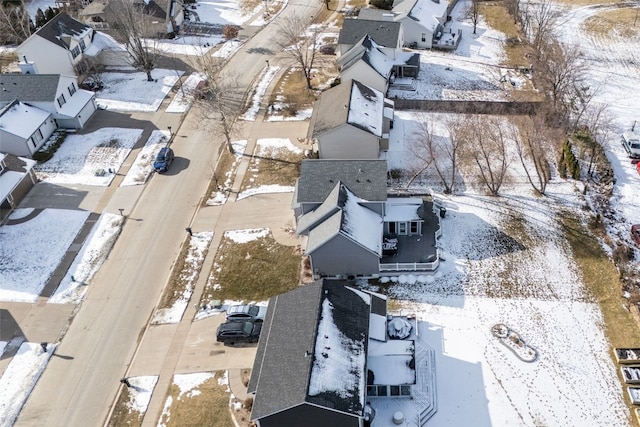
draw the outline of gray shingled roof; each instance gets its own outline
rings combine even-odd
[[[42,101],[54,101],[60,77],[60,75],[54,74],[0,74],[0,103],[9,102],[16,99],[24,103]]]
[[[91,28],[87,25],[70,17],[70,16],[64,13],[60,13],[48,22],[35,33],[37,35],[49,41],[66,49],[70,48],[68,44],[60,37],[65,35],[70,36],[77,36]]]
[[[316,102],[310,123],[308,137],[313,138],[327,131],[338,127],[347,123],[352,84],[350,82],[338,85],[322,93],[320,99]]]
[[[338,182],[344,183],[357,197],[369,201],[385,201],[387,197],[387,162],[383,160],[330,160],[306,159],[301,162],[301,173],[296,185],[297,203],[321,203],[327,198]]]
[[[322,203],[322,204],[312,211],[304,215],[299,218],[296,233],[299,234],[303,234],[307,231],[328,218],[336,212],[337,212],[340,207],[344,205],[344,201],[340,202],[340,196],[344,194],[341,191],[341,183],[338,182],[328,196]]]
[[[359,42],[364,35],[368,35],[379,45],[393,48],[397,47],[401,24],[397,22],[363,19],[345,19],[338,38],[338,44],[354,45]]]
[[[333,318],[335,326],[348,338],[363,343],[366,351],[369,323],[369,305],[352,290],[336,282],[325,280],[320,280],[270,299],[248,388],[249,393],[255,393],[251,418],[260,419],[306,402],[333,410],[361,416],[363,409],[359,397],[364,390],[356,390],[352,397],[347,398],[328,392],[313,396],[307,395],[313,360],[314,353],[322,304],[326,297],[333,307]]]

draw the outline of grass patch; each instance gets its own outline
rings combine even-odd
[[[306,82],[302,70],[296,67],[292,67],[287,72],[283,74],[276,86],[277,89],[272,92],[269,102],[269,105],[277,106],[278,114],[287,117],[294,117],[299,110],[311,108],[316,100],[316,96],[314,91],[307,88]]]
[[[258,146],[260,153],[252,157],[248,170],[241,187],[241,191],[245,191],[249,188],[255,188],[265,185],[272,185],[293,186],[296,180],[300,175],[300,164],[304,154],[302,151],[298,152],[289,151],[286,147],[262,147]]]
[[[627,8],[604,11],[597,15],[592,16],[585,20],[582,26],[584,32],[600,35],[609,38],[618,37],[629,38],[637,36],[640,32],[640,14],[637,8]],[[636,25],[633,24],[636,20]]]
[[[240,157],[231,154],[227,149],[223,149],[221,153],[215,169],[212,174],[206,193],[209,197],[213,197],[218,190],[219,186],[223,188],[232,186],[234,180],[237,172],[237,168],[240,162]],[[207,205],[208,198],[203,198],[201,207],[209,206]]]
[[[509,14],[507,8],[503,3],[495,2],[480,2],[480,13],[490,27],[505,34],[506,40],[504,47],[505,54],[506,56],[503,61],[503,65],[511,67],[523,66],[527,66],[530,62],[527,58],[530,48],[527,43],[525,38],[520,31],[517,25]]]
[[[202,297],[201,304],[207,304],[213,300],[222,300],[227,299],[256,301],[265,300],[275,295],[289,291],[297,287],[299,282],[300,264],[300,249],[278,244],[269,233],[269,235],[244,243],[237,243],[225,235],[218,249],[212,269]]]
[[[142,425],[142,421],[144,414],[131,409],[129,405],[130,398],[129,387],[122,387],[118,399],[115,404],[115,408],[108,423],[108,427],[131,426],[133,427]]]
[[[623,302],[621,298],[621,285],[618,271],[600,245],[597,239],[590,234],[578,219],[565,212],[561,217],[565,235],[570,245],[576,262],[582,274],[583,281],[591,297],[600,304],[604,319],[606,336],[610,344],[614,347],[640,347],[640,332],[630,313],[623,308]]]
[[[227,385],[218,383],[224,376],[224,372],[214,372],[214,376],[203,382],[197,388],[198,393],[189,392],[181,394],[181,390],[175,383],[170,386],[167,399],[172,399],[169,409],[169,416],[162,415],[160,420],[166,427],[179,426],[197,426],[226,427],[234,425],[230,411],[230,396]]]

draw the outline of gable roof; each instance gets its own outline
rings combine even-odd
[[[441,24],[446,16],[449,4],[449,0],[403,0],[396,4],[392,9],[394,13],[407,16],[418,23],[425,28],[431,31],[435,31],[438,25]]]
[[[270,299],[248,388],[249,393],[255,393],[251,418],[260,419],[305,402],[335,411],[362,417],[366,387],[366,357],[370,299],[367,299],[367,294],[344,286],[334,281],[320,280],[277,296]]]
[[[35,107],[23,103],[15,100],[0,110],[0,129],[6,132],[17,136],[24,139],[28,138],[50,117],[50,113]]]
[[[76,20],[64,13],[59,13],[36,32],[34,35],[41,37],[50,42],[69,50],[70,45],[68,40],[71,38],[79,39],[83,37],[94,30],[91,27],[81,22]]]
[[[317,209],[302,216],[299,220],[298,234],[309,229],[306,251],[309,255],[330,240],[339,235],[377,256],[380,257],[382,253],[382,243],[383,221],[382,216],[361,205],[365,201],[357,197],[342,183],[338,183],[336,197],[327,198]],[[318,216],[314,213],[319,210],[332,215],[327,218],[327,215]]]
[[[356,196],[369,201],[385,201],[387,197],[387,160],[334,160],[306,159],[301,162],[300,173],[296,186],[296,203],[320,203],[324,201],[335,187],[337,182],[343,182]]]
[[[338,44],[354,45],[361,40],[363,36],[368,35],[379,45],[393,48],[397,47],[400,33],[401,24],[398,22],[375,20],[365,19],[345,19],[338,38]]]
[[[372,39],[366,34],[363,38],[344,54],[335,61],[341,68],[341,72],[344,72],[360,60],[364,61],[368,65],[381,76],[388,80],[393,68],[394,60],[386,55]]]
[[[6,102],[17,99],[23,102],[54,101],[61,75],[57,74],[0,74],[0,102]]]
[[[378,137],[382,136],[383,124],[384,94],[381,92],[355,80],[351,80],[323,92],[314,109],[314,113],[310,122],[309,131],[309,136],[313,138],[338,127],[346,123],[357,127]]]

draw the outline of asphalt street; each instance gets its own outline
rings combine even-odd
[[[291,194],[254,196],[236,204],[232,201],[223,207],[198,209],[206,191],[222,140],[219,135],[203,127],[196,110],[184,116],[164,112],[168,99],[157,112],[152,114],[127,114],[129,120],[152,123],[152,128],[165,129],[170,125],[176,134],[172,145],[177,157],[168,174],[154,174],[144,187],[119,187],[119,177],[108,188],[92,189],[77,186],[64,189],[74,197],[65,198],[72,207],[98,212],[118,213],[121,208],[127,218],[121,234],[107,259],[92,281],[81,307],[67,326],[52,322],[64,336],[19,416],[16,426],[97,426],[105,424],[121,386],[119,379],[128,375],[160,375],[159,382],[144,420],[145,425],[155,425],[166,389],[174,372],[183,372],[240,367],[251,368],[254,354],[246,349],[213,350],[194,346],[194,342],[207,334],[214,335],[216,319],[192,323],[195,308],[191,305],[180,324],[149,327],[149,321],[169,276],[173,264],[186,237],[185,227],[192,226],[195,230],[215,230],[215,236],[192,301],[197,301],[210,264],[225,227],[249,228],[261,225],[274,227],[274,235],[290,244],[297,242],[284,230],[294,219],[289,207]],[[274,40],[278,31],[276,22],[260,29],[228,62],[225,70],[236,71],[241,85],[250,88],[267,60],[289,64],[291,60],[285,56],[278,57]],[[306,135],[307,122],[277,125],[259,121],[247,124],[245,130],[251,138],[261,137],[263,124],[265,136],[290,137],[293,141]],[[312,19],[323,5],[314,1],[309,4],[288,5],[278,19],[293,13]],[[45,186],[26,199],[20,207],[30,207],[51,202],[52,189]],[[138,152],[139,146],[126,160],[121,173],[125,173]],[[106,114],[101,118],[111,126],[117,115]],[[98,115],[91,123],[92,127],[106,126]],[[265,220],[264,209],[269,208],[271,215]]]

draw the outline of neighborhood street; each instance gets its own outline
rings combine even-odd
[[[177,156],[169,172],[162,175],[154,174],[144,187],[118,187],[123,177],[117,177],[107,189],[97,189],[97,196],[70,189],[71,197],[65,198],[72,206],[98,212],[118,213],[122,209],[127,218],[121,234],[107,259],[94,279],[82,304],[21,412],[16,426],[97,426],[106,422],[118,392],[121,378],[138,373],[161,375],[143,424],[156,425],[165,392],[176,367],[212,368],[252,367],[254,349],[231,349],[226,352],[227,362],[232,361],[238,366],[228,366],[211,356],[209,349],[201,352],[189,349],[194,358],[179,364],[182,348],[190,335],[194,310],[193,305],[189,307],[180,324],[153,327],[148,330],[150,318],[169,276],[172,266],[186,237],[185,228],[190,225],[195,231],[215,230],[207,262],[211,261],[227,223],[242,229],[273,224],[275,237],[287,238],[284,228],[293,218],[290,209],[290,194],[254,196],[239,203],[236,210],[230,202],[226,206],[204,208],[201,216],[198,208],[207,189],[222,141],[219,135],[202,128],[197,110],[187,114],[181,124],[179,115],[162,112],[168,103],[166,99],[157,113],[122,115],[123,121],[150,120],[157,129],[165,130],[170,125],[175,136],[172,146]],[[275,22],[260,31],[259,36],[248,40],[227,64],[226,70],[237,73],[242,87],[249,88],[267,60],[291,62],[289,58],[275,59],[277,48],[266,41],[273,41],[278,31]],[[307,122],[287,124],[267,124],[269,136],[296,138],[305,136]],[[282,16],[293,13],[311,18],[323,4],[310,1],[310,5],[290,5],[282,12]],[[261,121],[246,123],[246,138],[262,137]],[[214,319],[195,325],[213,341],[215,333]],[[191,303],[197,302],[210,264],[206,262]],[[36,192],[20,207],[36,207],[41,202]],[[93,120],[92,127],[100,126],[101,117],[112,117],[112,113],[100,111]],[[131,153],[120,172],[124,174],[138,150],[137,146]],[[255,140],[250,140],[247,152],[255,146]],[[265,220],[265,208],[270,214]],[[51,325],[59,328],[59,321]]]

